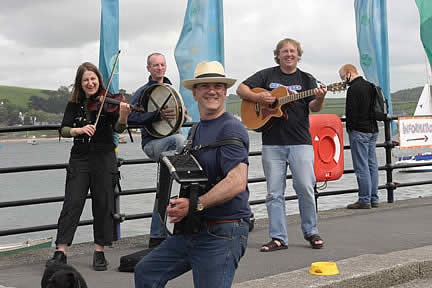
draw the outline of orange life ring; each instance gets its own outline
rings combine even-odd
[[[314,170],[317,182],[321,182],[335,180],[339,179],[342,176],[344,168],[343,129],[342,123],[339,117],[333,114],[321,114],[317,115],[310,115],[310,133],[311,133],[314,150]]]

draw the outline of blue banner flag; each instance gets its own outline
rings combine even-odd
[[[422,42],[430,64],[432,67],[432,32],[431,34],[432,28],[432,1],[428,0],[415,0],[419,11],[420,17],[420,33]]]
[[[105,88],[107,87],[111,73],[115,63],[119,49],[119,0],[102,0],[100,34],[99,69],[103,77]],[[119,66],[118,62],[112,77],[108,91],[113,94],[119,93]],[[120,223],[114,222],[114,240],[120,240],[121,231],[120,228]],[[116,153],[118,150],[118,134],[114,131],[114,140],[116,147]],[[115,185],[115,192],[119,192],[119,186]],[[119,205],[117,198],[114,205]]]
[[[203,61],[218,61],[224,66],[224,38],[223,15],[223,0],[189,0],[187,5],[182,32],[175,49],[175,57],[180,76],[180,82],[184,80],[192,79],[195,67],[199,63]],[[198,107],[193,98],[191,91],[183,87],[180,83],[180,93],[182,95],[188,115],[191,116],[194,122],[199,121],[199,116]]]
[[[361,67],[367,80],[374,83],[382,88],[384,95],[388,102],[388,111],[391,116],[392,112],[392,105],[390,92],[389,69],[389,59],[388,40],[386,0],[354,0],[357,38],[357,43],[359,51]]]
[[[99,69],[104,79],[105,85],[107,85],[119,50],[119,0],[102,0],[100,35]],[[119,92],[119,78],[118,69],[119,65],[117,63],[116,69],[114,73],[108,91],[115,94]]]

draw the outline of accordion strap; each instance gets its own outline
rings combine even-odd
[[[197,151],[201,149],[208,148],[215,148],[220,146],[229,145],[236,145],[242,147],[246,147],[245,143],[239,138],[233,137],[231,138],[226,138],[222,140],[216,141],[212,143],[207,144],[203,144],[194,146],[189,150],[192,151]]]
[[[190,135],[189,136],[185,142],[184,148],[183,146],[182,148],[182,152],[185,153],[196,151],[206,148],[215,148],[220,146],[229,145],[236,145],[242,147],[247,147],[243,140],[239,138],[235,137],[233,137],[227,138],[210,143],[206,144],[202,144],[194,146],[192,145],[195,134],[197,129],[198,123],[196,123],[192,126]]]

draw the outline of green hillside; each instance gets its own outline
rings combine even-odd
[[[421,94],[423,87],[415,87],[417,88],[406,89],[391,93],[392,98],[393,116],[402,116],[413,115],[419,98]],[[325,106],[322,111],[316,114],[336,114],[340,116],[344,115],[345,111],[345,98],[325,98]],[[239,95],[231,94],[228,96],[227,107],[226,105],[228,111],[238,115],[240,115],[241,99],[237,96]]]
[[[23,110],[27,110],[28,106],[28,101],[31,96],[35,96],[47,99],[52,95],[56,94],[58,90],[50,90],[26,88],[0,85],[0,100],[6,100],[11,104],[16,105],[23,108]],[[393,111],[395,116],[410,115],[414,113],[415,108],[423,87],[417,87],[415,88],[405,89],[392,93]],[[324,109],[319,113],[324,114],[336,114],[340,116],[344,115],[345,105],[345,98],[326,98]],[[234,94],[230,94],[228,97],[227,106],[227,110],[235,114],[240,115],[241,98]]]
[[[37,96],[46,99],[53,93],[56,91],[52,90],[48,90],[28,88],[10,86],[6,86],[0,85],[0,100],[8,100],[12,104],[16,105],[23,108],[27,108],[28,99],[32,96]]]

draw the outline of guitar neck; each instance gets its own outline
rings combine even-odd
[[[314,95],[313,92],[314,90],[312,89],[310,90],[308,90],[297,93],[292,93],[289,95],[284,97],[278,98],[278,102],[281,106],[282,105],[304,98]]]

